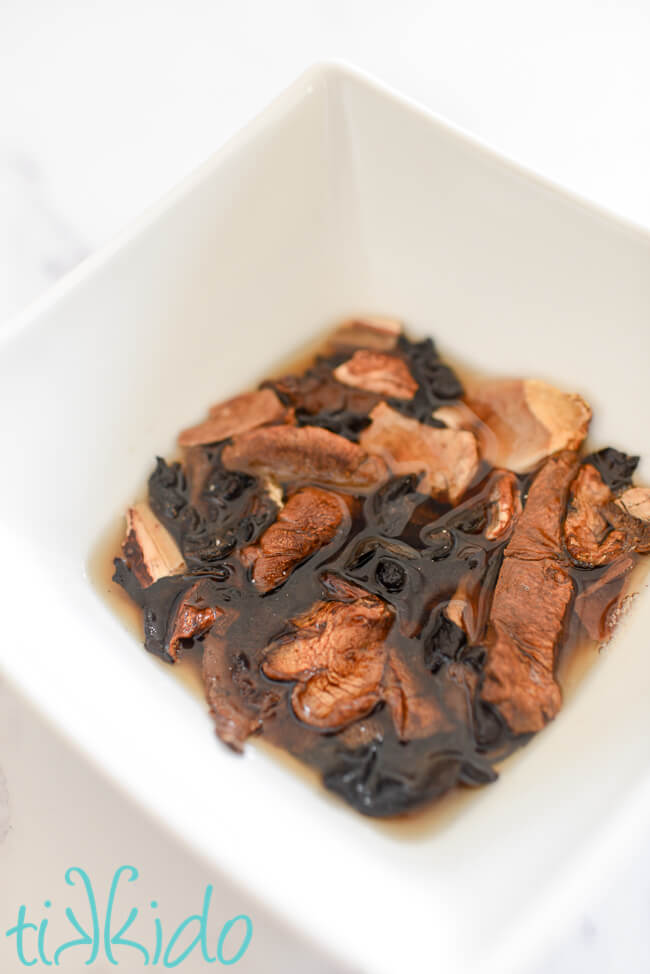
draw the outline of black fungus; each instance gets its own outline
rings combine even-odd
[[[583,462],[591,464],[598,470],[604,482],[614,494],[631,486],[633,474],[637,467],[640,459],[638,456],[630,456],[613,448],[609,447],[586,456]]]
[[[435,561],[446,558],[452,550],[454,546],[454,538],[451,532],[446,529],[439,529],[426,535],[426,541],[429,557]]]
[[[458,659],[459,654],[466,644],[466,636],[463,630],[450,620],[442,610],[438,610],[432,616],[422,635],[424,660],[425,664],[433,673],[437,673],[445,664]]]
[[[393,559],[387,558],[383,558],[378,562],[375,575],[377,582],[388,592],[393,593],[400,592],[405,586],[407,579],[407,573],[401,564]]]
[[[408,416],[433,427],[442,428],[445,424],[434,418],[433,413],[436,409],[459,399],[463,394],[463,387],[452,369],[440,360],[433,342],[430,338],[420,342],[412,342],[404,336],[400,336],[395,350],[401,354],[418,386],[417,392],[411,400],[387,399],[390,406]]]

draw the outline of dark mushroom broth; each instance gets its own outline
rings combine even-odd
[[[475,787],[495,780],[497,765],[553,719],[562,704],[561,690],[610,637],[650,542],[650,490],[631,485],[638,460],[609,447],[589,454],[584,446],[592,411],[582,398],[539,381],[462,376],[441,360],[431,339],[412,342],[392,319],[346,321],[322,343],[319,353],[252,391],[212,407],[206,420],[179,435],[179,460],[156,459],[144,499],[128,508],[126,533],[107,535],[92,560],[91,573],[123,616],[144,635],[144,648],[176,668],[195,689],[203,687],[221,741],[238,752],[255,735],[319,772],[324,784],[363,814],[385,818],[417,810],[459,785]],[[114,555],[112,584],[105,573]]]

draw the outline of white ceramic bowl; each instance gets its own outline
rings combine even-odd
[[[3,334],[0,344],[0,440],[4,465],[0,486],[2,668],[10,682],[101,771],[194,851],[215,875],[246,890],[259,910],[308,938],[314,961],[382,974],[431,970],[452,974],[516,970],[584,901],[599,874],[646,821],[650,786],[650,600],[644,591],[611,647],[561,713],[497,782],[419,830],[382,827],[359,816],[253,745],[240,760],[215,742],[207,712],[176,678],[141,651],[89,582],[87,561],[103,529],[143,483],[154,455],[171,451],[175,432],[201,415],[206,404],[250,384],[325,326],[352,312],[394,313],[418,332],[434,334],[444,353],[488,370],[540,376],[584,393],[596,410],[592,441],[645,454],[640,479],[650,476],[650,238],[520,169],[421,109],[346,68],[326,65],[311,69],[238,136],[113,244],[84,264]],[[254,970],[283,970],[278,951]]]

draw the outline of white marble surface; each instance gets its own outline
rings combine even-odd
[[[650,4],[645,0],[489,0],[401,0],[400,4],[367,0],[55,0],[2,0],[0,7],[0,326],[193,168],[313,60],[341,56],[370,71],[524,163],[635,222],[650,228],[650,57]],[[584,903],[580,921],[567,931],[549,931],[549,951],[528,974],[629,974],[650,970],[650,823],[648,842]]]

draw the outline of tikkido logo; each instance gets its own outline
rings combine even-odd
[[[245,954],[252,940],[253,925],[249,916],[241,914],[230,919],[221,927],[213,954],[209,948],[209,913],[214,886],[206,885],[201,912],[189,915],[166,938],[161,919],[154,912],[158,906],[157,900],[151,900],[146,911],[140,911],[135,907],[119,909],[118,895],[125,898],[126,884],[138,880],[138,869],[124,864],[116,870],[112,878],[102,924],[92,883],[87,873],[79,867],[71,867],[64,873],[67,886],[77,887],[85,901],[83,915],[88,917],[84,925],[70,906],[65,906],[64,915],[76,935],[55,947],[48,935],[48,913],[37,924],[28,919],[26,905],[19,906],[16,923],[6,931],[6,937],[14,938],[18,961],[25,967],[61,965],[80,970],[79,964],[91,965],[103,956],[110,964],[121,965],[132,972],[135,960],[141,966],[179,967],[191,954],[197,959],[200,954],[206,964],[235,965]],[[136,930],[141,938],[143,928],[150,932],[143,941],[134,937]],[[45,911],[52,909],[52,901],[44,900]],[[124,936],[131,930],[130,938]]]

